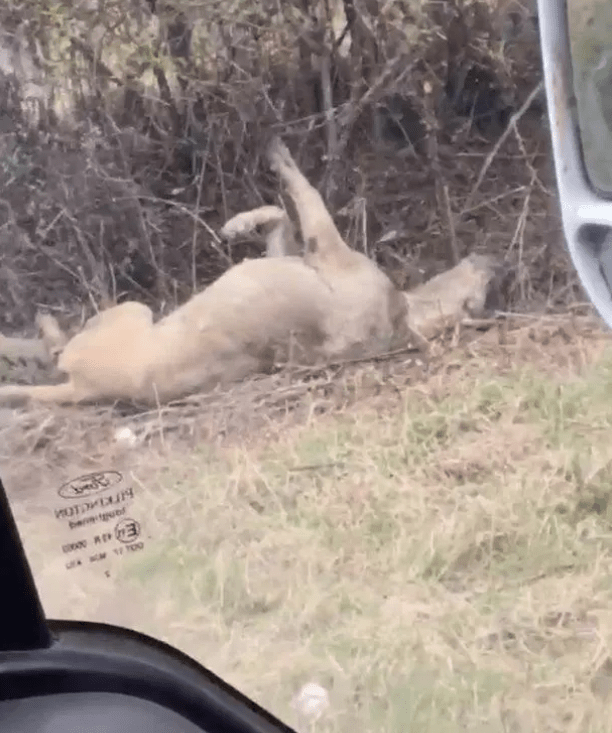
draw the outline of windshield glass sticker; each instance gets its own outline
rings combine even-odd
[[[114,557],[138,552],[145,547],[142,526],[135,507],[135,489],[133,483],[126,480],[123,474],[115,470],[109,470],[85,474],[63,484],[57,492],[63,503],[53,510],[55,519],[62,525],[64,538],[61,550],[65,558],[65,568],[72,569],[85,565],[102,563]]]

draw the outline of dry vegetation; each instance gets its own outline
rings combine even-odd
[[[332,2],[269,4],[255,11],[243,3],[184,3],[114,0],[99,11],[96,3],[41,3],[31,0],[16,9],[8,2],[0,11],[2,70],[11,53],[16,74],[1,73],[0,180],[0,330],[29,330],[37,306],[47,307],[67,322],[109,300],[135,297],[164,312],[216,277],[232,262],[261,253],[254,241],[224,249],[215,233],[230,215],[274,200],[274,184],[261,157],[269,134],[281,132],[308,178],[320,187],[343,232],[405,285],[415,284],[472,251],[501,253],[514,273],[508,294],[513,307],[559,308],[580,295],[562,249],[548,153],[548,135],[541,94],[505,136],[504,127],[538,85],[541,73],[532,2],[457,0],[453,2]]]

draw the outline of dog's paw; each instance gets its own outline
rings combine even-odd
[[[283,209],[277,206],[267,205],[245,212],[236,215],[226,222],[219,233],[221,237],[227,240],[232,240],[242,236],[252,235],[261,229],[265,232],[266,228],[275,226],[286,219],[286,215]]]
[[[241,213],[233,217],[226,222],[219,232],[220,237],[227,240],[232,240],[250,231],[251,226],[249,212]]]
[[[288,148],[282,140],[278,137],[274,137],[271,142],[268,149],[268,157],[271,169],[278,174],[282,174],[283,169],[295,167],[295,163]]]

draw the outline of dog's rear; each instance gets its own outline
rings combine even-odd
[[[153,314],[147,306],[133,301],[128,301],[101,312],[87,321],[84,327],[64,348],[58,359],[58,368],[67,374],[87,399],[141,399],[147,380],[149,355],[154,341],[153,330]]]
[[[83,402],[114,399],[139,399],[145,390],[148,354],[152,338],[152,313],[146,306],[133,302],[127,302],[101,312],[89,319],[83,328],[59,350],[66,337],[52,317],[41,317],[37,319],[47,348],[58,350],[57,369],[68,377],[66,381],[56,385],[8,385],[0,387],[0,403],[21,403],[30,399],[43,402]]]

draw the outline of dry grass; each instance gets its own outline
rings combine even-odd
[[[612,637],[612,562],[610,437],[612,426],[612,353],[600,333],[551,318],[505,334],[502,345],[493,332],[454,350],[427,380],[399,391],[389,390],[276,431],[276,437],[138,449],[120,460],[138,492],[138,513],[149,539],[143,552],[105,566],[111,577],[90,568],[64,571],[57,525],[47,515],[56,505],[58,468],[47,465],[43,448],[30,454],[30,472],[37,472],[48,495],[17,501],[21,485],[8,485],[49,615],[93,618],[123,624],[157,635],[184,649],[289,722],[296,722],[289,702],[301,684],[314,679],[331,691],[331,709],[314,729],[324,731],[584,731],[612,731],[608,693],[612,689],[609,657]],[[70,435],[75,452],[80,440]]]

